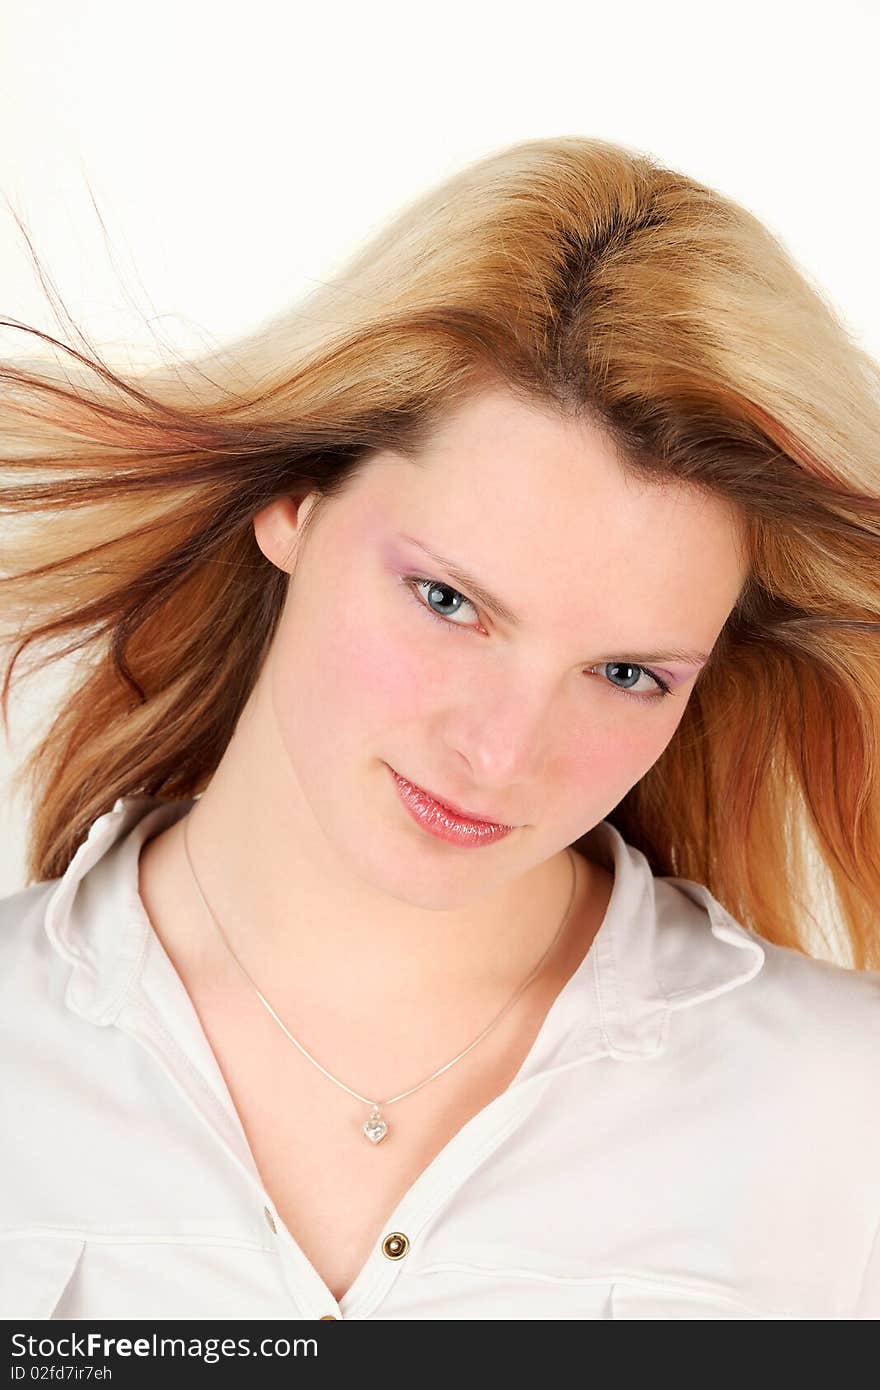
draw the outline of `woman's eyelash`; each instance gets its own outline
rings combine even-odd
[[[447,629],[465,626],[455,622],[434,611],[417,593],[417,586],[426,584],[430,588],[441,588],[463,599],[463,605],[467,605],[475,615],[479,616],[476,606],[472,601],[459,591],[444,582],[416,576],[406,576],[403,581],[416,603],[434,619],[444,625]]]
[[[453,629],[466,627],[434,611],[418,594],[418,585],[424,585],[444,589],[457,596],[479,617],[478,611],[473,601],[449,584],[420,576],[409,575],[402,578],[408,594],[423,612],[440,624],[447,633]],[[631,691],[606,682],[611,689],[631,699],[643,701],[651,701],[672,694],[669,683],[648,667],[622,660],[616,663],[607,662],[602,665],[623,664],[636,666],[653,680],[657,688],[656,693],[648,694]]]

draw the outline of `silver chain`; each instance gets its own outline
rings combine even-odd
[[[560,937],[568,921],[574,900],[577,878],[576,860],[571,850],[567,849],[572,869],[572,884],[566,909],[556,933],[532,972],[501,1011],[479,1035],[462,1051],[417,1085],[393,1097],[380,1102],[371,1100],[355,1091],[324,1068],[291,1033],[264,996],[235,953],[218,920],[209,905],[196,875],[189,849],[187,815],[184,819],[183,835],[185,851],[196,887],[204,905],[231,956],[255,991],[258,998],[289,1039],[310,1062],[329,1079],[354,1098],[371,1107],[373,1115],[381,1126],[379,1110],[411,1095],[441,1075],[470,1052],[501,1020],[537,976]]]

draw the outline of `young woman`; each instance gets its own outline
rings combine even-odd
[[[570,137],[523,142],[470,166],[410,207],[307,304],[221,357],[133,378],[68,345],[66,366],[5,364],[3,508],[39,522],[5,544],[6,704],[16,657],[31,645],[85,658],[44,737],[18,771],[33,800],[26,887],[0,903],[0,1065],[9,1136],[0,1159],[0,1313],[7,1318],[872,1318],[880,1315],[880,1124],[875,1097],[880,1027],[880,572],[879,371],[755,217],[696,180],[607,142]]]

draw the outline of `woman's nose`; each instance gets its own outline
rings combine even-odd
[[[502,693],[487,689],[467,692],[467,697],[451,719],[447,731],[448,742],[468,763],[475,781],[483,787],[505,788],[516,782],[530,781],[542,772],[560,715],[554,709],[554,699],[545,682],[533,679],[508,686]]]

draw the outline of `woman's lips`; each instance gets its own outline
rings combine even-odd
[[[506,836],[516,827],[475,819],[453,810],[445,804],[437,800],[422,788],[408,781],[387,764],[404,805],[414,819],[429,833],[445,841],[460,845],[472,845],[492,843]]]

